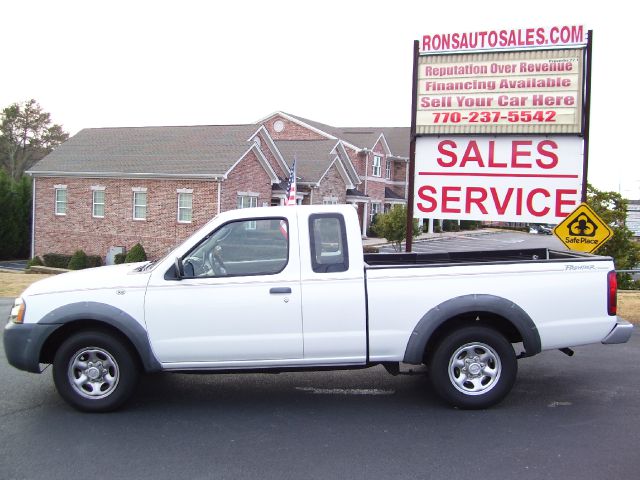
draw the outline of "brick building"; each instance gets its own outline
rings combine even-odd
[[[358,209],[362,230],[365,235],[373,216],[395,204],[406,204],[409,128],[337,128],[278,111],[255,124],[215,126],[108,128],[82,130],[42,160],[29,171],[34,181],[33,254],[70,253],[82,248],[87,254],[103,256],[109,264],[114,255],[140,241],[151,259],[164,254],[221,211],[238,208],[278,205],[284,201],[286,184],[292,162],[296,160],[298,202],[304,204],[349,203]]]

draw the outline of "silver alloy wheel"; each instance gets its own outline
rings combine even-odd
[[[114,391],[118,384],[120,376],[118,364],[112,355],[107,351],[101,348],[95,347],[87,347],[76,352],[69,363],[68,372],[67,372],[69,383],[78,394],[87,399],[100,399],[108,396]]]
[[[458,348],[450,358],[448,371],[450,380],[456,389],[466,395],[480,395],[486,393],[498,384],[502,368],[500,358],[496,351],[488,345],[480,342],[472,342],[464,345]]]

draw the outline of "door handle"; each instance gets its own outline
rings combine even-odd
[[[291,294],[292,292],[291,288],[289,287],[274,287],[270,289],[270,294]]]

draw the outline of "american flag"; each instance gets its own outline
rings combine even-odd
[[[284,205],[287,206],[296,205],[296,163],[295,159],[294,159],[289,178],[287,188],[285,201]],[[288,239],[288,234],[287,225],[286,221],[282,220],[280,222],[280,230],[285,239]]]
[[[286,206],[296,205],[296,160],[294,159],[290,174],[288,181],[287,190],[285,201]]]

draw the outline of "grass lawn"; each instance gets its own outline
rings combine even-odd
[[[52,275],[44,274],[36,274],[10,273],[0,272],[0,297],[16,297],[28,286],[35,281],[49,277]]]
[[[17,297],[27,286],[36,281],[52,275],[38,274],[8,273],[0,272],[0,297]],[[624,319],[636,324],[640,324],[640,291],[618,291],[618,314]]]
[[[618,291],[618,313],[620,317],[640,326],[640,291],[634,290],[636,291]]]

